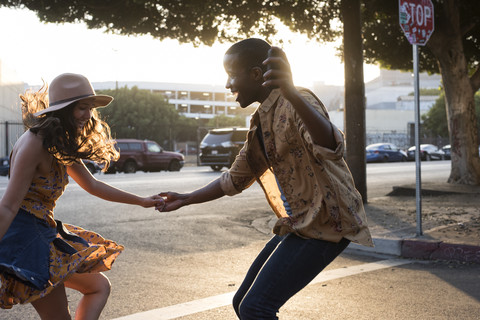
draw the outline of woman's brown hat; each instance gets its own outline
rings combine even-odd
[[[59,110],[75,102],[82,100],[88,100],[94,103],[94,107],[106,107],[113,99],[113,97],[106,95],[97,95],[94,90],[89,80],[85,77],[83,75],[70,73],[65,73],[56,77],[51,83],[48,90],[49,102],[49,106],[46,108],[34,114],[36,116]]]

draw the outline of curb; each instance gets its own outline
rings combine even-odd
[[[403,258],[408,258],[427,260],[442,260],[477,263],[480,264],[480,246],[461,244],[449,243],[438,240],[432,240],[408,238],[386,238],[374,237],[373,240],[375,247],[368,247],[354,243],[350,243],[346,250],[349,251],[357,251],[375,254],[379,254],[395,256]],[[251,226],[261,233],[270,234],[277,218],[260,218],[252,221]]]
[[[401,257],[402,255],[402,240],[397,238],[373,238],[373,240],[375,247],[368,247],[354,243],[350,243],[347,249],[349,250],[366,252],[380,254],[391,255]]]
[[[443,260],[476,263],[480,264],[480,246],[461,244],[449,243],[441,241],[412,239],[397,239],[373,238],[375,247],[367,247],[352,243],[346,248],[351,250],[381,254],[392,255],[404,258],[409,258],[427,260]]]
[[[401,256],[407,258],[414,258],[428,260],[451,260],[463,262],[467,262],[480,263],[480,246],[449,243],[441,241],[433,241],[413,239],[403,239],[401,246],[402,247]]]

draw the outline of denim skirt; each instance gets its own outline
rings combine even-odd
[[[15,277],[20,281],[39,290],[43,289],[48,284],[49,276],[49,245],[56,239],[57,230],[46,223],[25,211],[20,209],[7,232],[0,243],[0,271],[8,276]]]
[[[64,224],[57,220],[57,228],[52,227],[42,220],[37,218],[32,214],[20,209],[5,235],[0,242],[0,308],[9,309],[15,304],[30,302],[49,294],[55,286],[62,284],[72,273],[100,272],[109,270],[116,258],[124,250],[123,246],[111,241],[92,231],[86,230],[76,226]]]

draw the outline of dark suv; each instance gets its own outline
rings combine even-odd
[[[145,171],[158,171],[162,170],[175,171],[179,171],[183,166],[185,162],[184,157],[181,153],[166,151],[154,141],[146,140],[124,139],[117,139],[117,148],[120,152],[120,157],[118,161],[112,162],[107,172],[112,173],[119,171],[127,173],[134,173],[138,170]]]
[[[199,155],[200,165],[205,166],[210,166],[215,171],[219,171],[224,167],[230,168],[235,159],[236,156],[245,143],[247,133],[249,129],[247,128],[223,128],[221,129],[211,129],[202,140],[200,144],[200,153]]]

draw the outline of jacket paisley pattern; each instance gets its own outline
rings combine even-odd
[[[374,246],[369,230],[361,196],[355,188],[352,176],[343,157],[344,149],[344,134],[332,124],[332,128],[336,142],[336,149],[332,150],[315,144],[301,119],[290,102],[282,96],[279,89],[275,89],[253,114],[246,142],[230,169],[221,175],[221,186],[226,195],[235,195],[257,181],[264,191],[268,202],[278,219],[273,229],[274,233],[280,235],[294,233],[301,237],[319,239],[338,243],[343,237],[366,246]],[[327,111],[319,99],[310,90],[299,88],[302,95],[321,114],[328,119]],[[286,212],[276,177],[292,210],[290,217]],[[263,135],[263,147],[258,135]]]

